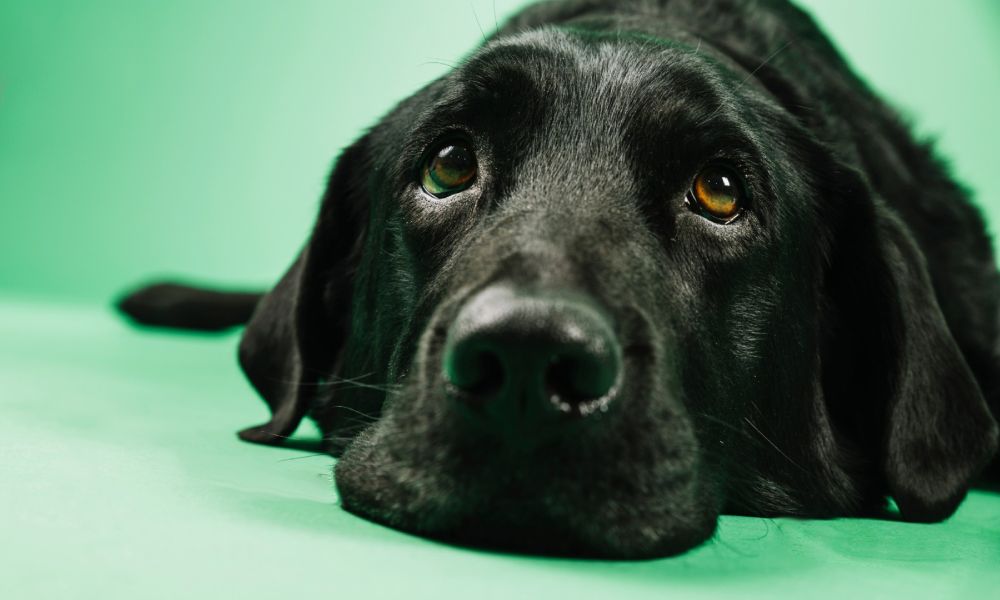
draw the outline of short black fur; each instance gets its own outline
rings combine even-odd
[[[401,103],[339,158],[312,236],[289,272],[258,305],[241,344],[240,363],[275,415],[270,422],[240,433],[249,441],[280,444],[306,415],[316,420],[337,455],[336,482],[345,509],[392,526],[450,540],[594,556],[646,557],[680,553],[711,536],[719,512],[798,516],[884,515],[891,496],[906,521],[937,521],[952,514],[978,475],[997,455],[999,281],[983,219],[926,144],[916,142],[900,118],[855,75],[808,16],[784,0],[565,0],[540,3],[519,13],[456,69]],[[525,445],[471,426],[442,371],[454,321],[471,301],[499,289],[538,298],[581,298],[604,314],[624,357],[620,384],[608,395],[608,411],[563,423],[559,433]],[[751,200],[731,224],[715,224],[691,210],[684,197],[699,169],[718,162],[739,171]],[[479,171],[472,188],[437,200],[420,188],[420,165],[436,142],[461,138],[478,155]]]

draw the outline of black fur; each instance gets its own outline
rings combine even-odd
[[[522,11],[460,66],[403,102],[342,155],[331,178],[312,237],[288,273],[258,306],[240,346],[241,365],[275,414],[271,422],[240,433],[247,440],[280,444],[307,414],[319,423],[337,454],[336,483],[345,509],[396,527],[457,541],[610,557],[649,557],[681,552],[711,536],[719,512],[823,517],[885,514],[886,497],[894,497],[903,520],[936,521],[951,515],[978,474],[997,454],[997,356],[999,280],[982,218],[926,145],[916,142],[898,116],[857,78],[807,15],[783,0],[566,0],[539,4]],[[441,372],[442,350],[451,321],[474,293],[499,284],[529,290],[567,290],[587,296],[609,313],[624,352],[624,377],[608,412],[567,425],[567,433],[530,450],[513,450],[496,437],[473,435],[446,391]],[[711,223],[688,208],[684,195],[700,167],[722,159],[742,170],[751,198],[748,211],[728,226]],[[440,201],[420,189],[418,165],[432,143],[452,135],[466,136],[479,156],[479,176],[472,188]]]
[[[247,324],[263,294],[255,292],[226,292],[173,283],[158,283],[144,286],[124,296],[117,304],[117,309],[138,323],[164,327],[206,331],[220,331]]]

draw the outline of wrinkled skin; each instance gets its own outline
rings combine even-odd
[[[537,551],[625,558],[670,555],[710,538],[719,513],[819,516],[878,514],[892,495],[906,520],[931,521],[948,517],[996,450],[997,427],[984,398],[995,399],[998,280],[982,220],[931,155],[851,73],[808,19],[784,2],[666,2],[559,2],[530,7],[451,72],[401,103],[338,160],[311,240],[290,271],[258,307],[241,346],[241,363],[276,415],[270,423],[241,433],[252,442],[279,443],[306,414],[317,420],[337,454],[336,483],[345,509],[394,527],[455,541]],[[584,298],[605,316],[621,348],[622,372],[602,411],[562,419],[543,435],[512,435],[476,425],[460,407],[443,376],[444,346],[457,315],[480,292],[493,289]],[[721,225],[694,211],[685,197],[700,169],[718,160],[734,166],[745,180],[748,203],[733,222]],[[429,147],[456,136],[468,141],[478,160],[477,178],[470,188],[439,200],[421,188],[419,171]]]

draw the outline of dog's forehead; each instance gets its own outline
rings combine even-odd
[[[479,101],[515,101],[523,98],[578,112],[599,112],[602,116],[624,118],[639,110],[686,110],[705,113],[691,115],[695,119],[721,113],[728,106],[729,92],[736,87],[727,69],[700,49],[675,40],[618,32],[611,34],[582,30],[543,29],[501,38],[486,44],[470,57],[449,79],[454,83],[441,95],[439,106],[465,105]]]
[[[661,172],[640,166],[653,153],[666,161],[682,161],[735,145],[760,149],[751,104],[740,101],[743,76],[696,44],[637,33],[547,28],[499,38],[486,44],[442,82],[436,101],[425,107],[426,122],[445,124],[451,121],[464,123],[473,131],[494,139],[517,140],[508,144],[503,152],[521,157],[545,157],[541,160],[524,159],[516,179],[536,187],[554,180],[574,181],[579,188],[602,173],[624,173],[638,168],[644,173]]]

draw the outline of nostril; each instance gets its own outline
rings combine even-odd
[[[561,410],[565,412],[580,410],[583,406],[607,395],[611,390],[617,378],[617,362],[613,354],[563,354],[553,358],[546,372],[545,383],[550,400]]]
[[[470,344],[460,344],[446,354],[444,363],[445,367],[445,377],[454,386],[466,392],[479,396],[488,396],[500,390],[503,384],[504,376],[503,365],[497,353],[486,347],[475,347]]]

